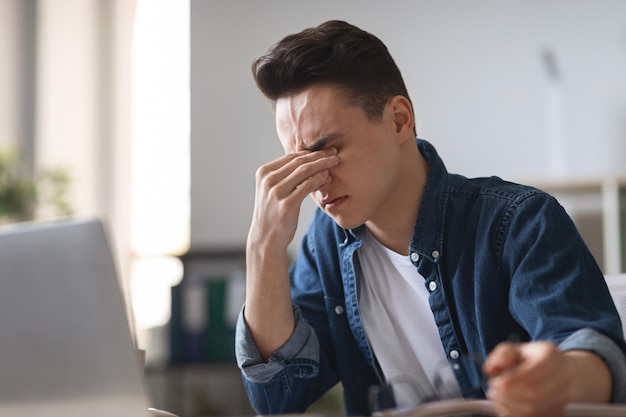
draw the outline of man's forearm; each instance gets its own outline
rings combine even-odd
[[[288,269],[288,261],[286,251],[277,253],[270,250],[265,250],[257,248],[247,250],[247,273],[245,318],[250,332],[261,355],[266,360],[280,347],[287,341],[293,332],[294,324]]]

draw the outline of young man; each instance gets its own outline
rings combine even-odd
[[[247,295],[237,328],[236,353],[251,403],[260,414],[301,412],[339,381],[343,384],[346,414],[369,414],[368,393],[372,386],[409,380],[410,390],[396,398],[398,406],[416,403],[423,394],[437,394],[436,380],[442,360],[452,362],[460,395],[490,397],[504,416],[559,416],[568,402],[626,401],[626,349],[619,319],[601,272],[568,216],[553,198],[535,189],[493,178],[471,179],[448,173],[432,145],[416,137],[413,108],[400,73],[383,43],[376,37],[342,21],[331,21],[285,38],[252,64],[258,88],[274,103],[277,130],[285,155],[258,168],[254,213],[247,241]],[[289,269],[287,248],[294,237],[301,203],[309,194],[319,207],[294,264]],[[488,380],[479,392],[473,391],[462,361],[468,354],[485,358],[483,370]]]

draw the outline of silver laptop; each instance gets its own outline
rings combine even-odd
[[[38,223],[24,223],[0,228],[0,416],[23,417],[40,416],[55,417],[146,417],[150,415],[143,385],[142,370],[134,349],[123,299],[117,280],[116,270],[103,224],[98,220],[89,219]]]

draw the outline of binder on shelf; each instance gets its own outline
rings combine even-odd
[[[234,345],[235,321],[232,317],[232,311],[240,308],[243,303],[243,297],[241,281],[244,278],[237,274],[209,276],[201,279],[183,280],[179,285],[172,287],[171,296],[172,307],[169,328],[170,360],[171,364],[196,363],[234,362]]]

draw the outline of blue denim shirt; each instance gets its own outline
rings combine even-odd
[[[626,346],[619,317],[599,268],[568,215],[554,198],[536,189],[507,182],[496,177],[471,179],[449,173],[431,144],[418,138],[417,146],[429,165],[429,175],[409,249],[410,256],[430,293],[429,301],[444,349],[451,361],[467,353],[486,356],[498,343],[514,337],[521,341],[545,340],[557,343],[562,350],[581,349],[596,352],[609,365],[613,380],[613,402],[626,402]],[[343,385],[346,414],[369,415],[367,396],[368,388],[383,381],[368,342],[359,311],[357,282],[359,271],[357,256],[362,228],[344,230],[319,209],[303,240],[301,251],[290,271],[296,326],[290,339],[264,363],[247,329],[242,309],[237,326],[235,353],[251,403],[259,414],[300,413],[339,381]],[[468,395],[467,383],[461,374],[456,374],[463,392]],[[412,320],[408,310],[406,320]]]

